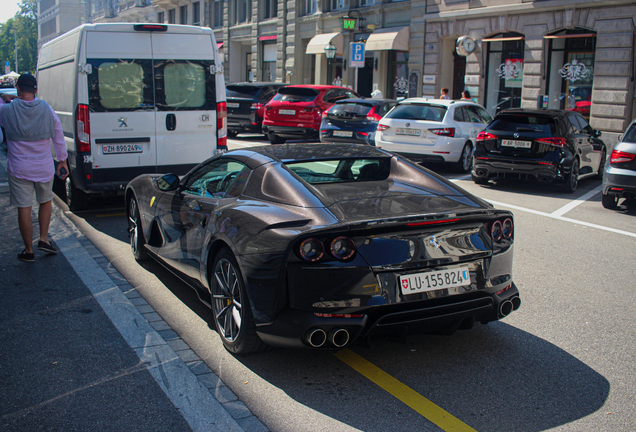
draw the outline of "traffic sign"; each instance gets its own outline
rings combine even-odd
[[[350,45],[350,67],[359,68],[365,68],[365,44],[361,43],[351,42]]]
[[[5,74],[11,73],[10,72],[10,63],[9,61],[5,61]]]

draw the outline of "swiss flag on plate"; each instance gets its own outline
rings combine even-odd
[[[408,279],[404,279],[401,281],[402,287],[404,290],[408,290],[409,288],[409,281]]]

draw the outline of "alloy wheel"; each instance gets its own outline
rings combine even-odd
[[[233,264],[227,258],[223,258],[217,262],[214,271],[213,296],[213,306],[215,318],[221,337],[228,342],[234,342],[239,336],[241,330],[243,313],[243,304],[242,293],[237,272]]]

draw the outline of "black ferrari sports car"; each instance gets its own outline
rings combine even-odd
[[[504,317],[520,306],[519,294],[512,277],[514,226],[512,213],[495,208],[425,168],[393,154],[367,145],[292,144],[233,150],[203,162],[181,178],[173,174],[145,174],[130,182],[125,193],[132,251],[136,259],[155,258],[197,291],[199,298],[212,309],[211,318],[226,348],[235,355],[255,352],[268,345],[336,350],[373,334],[443,331],[472,327],[474,322],[488,323]]]

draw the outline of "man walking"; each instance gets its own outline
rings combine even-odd
[[[29,74],[22,74],[18,79],[16,85],[18,96],[14,96],[3,94],[0,103],[0,126],[4,127],[7,144],[7,165],[9,177],[10,197],[10,204],[18,208],[18,224],[25,247],[18,257],[22,261],[31,262],[35,260],[33,249],[33,225],[31,214],[34,192],[39,204],[38,219],[40,231],[38,249],[47,253],[57,253],[57,249],[48,242],[48,232],[52,211],[52,189],[55,167],[51,153],[51,140],[53,141],[56,157],[59,161],[56,173],[64,180],[68,174],[67,154],[62,127],[59,119],[51,107],[44,101],[36,98],[37,84],[36,78]],[[67,173],[62,176],[62,169]]]

